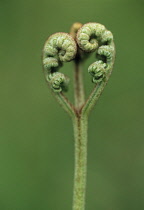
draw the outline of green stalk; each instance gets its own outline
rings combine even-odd
[[[85,202],[86,186],[86,182],[87,164],[87,121],[88,121],[87,117],[79,116],[77,116],[74,118],[73,119],[74,137],[75,141],[75,163],[74,180],[73,199],[73,210],[84,210],[85,208]]]
[[[87,118],[85,113],[85,115],[81,114],[81,109],[80,109],[84,103],[85,99],[85,95],[83,83],[83,73],[81,65],[81,62],[78,60],[75,61],[74,82],[74,89],[75,109],[75,114],[73,118],[72,117],[73,122],[74,136],[74,149],[75,153],[74,158],[75,156],[74,165],[74,179],[73,200],[73,210],[84,210],[85,208],[86,181],[87,163],[87,124],[88,119]]]
[[[75,62],[74,80],[74,94],[75,102],[75,106],[77,109],[81,109],[79,108],[84,104],[85,100],[85,95],[84,91],[83,78],[82,65],[81,61],[77,60]]]

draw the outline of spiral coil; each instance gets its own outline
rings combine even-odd
[[[59,67],[63,65],[61,64],[64,62],[68,62],[74,59],[76,54],[77,48],[76,44],[74,40],[69,34],[65,33],[55,33],[49,37],[44,46],[43,53],[43,64],[46,80],[49,82],[50,86],[53,90],[55,92],[67,91],[68,82],[69,80],[64,74],[57,72]]]
[[[90,65],[88,69],[88,71],[92,77],[92,81],[95,83],[99,83],[100,82],[109,74],[112,69],[114,61],[115,54],[115,50],[114,46],[113,37],[112,33],[105,28],[106,27],[101,24],[97,23],[86,23],[88,24],[84,24],[79,30],[77,34],[77,42],[79,47],[84,51],[88,53],[90,53],[96,51],[96,57],[97,61]]]

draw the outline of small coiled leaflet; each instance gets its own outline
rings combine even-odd
[[[61,64],[64,62],[68,62],[74,59],[77,51],[77,47],[75,42],[74,40],[69,34],[65,33],[56,33],[49,37],[44,46],[43,53],[43,63],[44,71],[46,79],[49,83],[54,92],[58,92],[65,91],[67,90],[68,80],[66,76],[64,74],[60,73],[56,74],[56,71],[57,73],[59,67],[63,65]]]
[[[54,91],[55,92],[67,91],[68,87],[69,79],[63,74],[59,72],[55,72],[51,74],[50,73],[48,80],[49,78],[49,82],[51,86],[51,87]]]
[[[108,75],[110,75],[114,62],[115,53],[115,49],[113,40],[113,36],[111,32],[106,29],[104,25],[97,23],[87,23],[82,26],[79,30],[77,34],[77,42],[79,47],[84,51],[89,53],[92,52],[96,51],[96,57],[97,61],[90,65],[88,69],[88,72],[92,75],[93,79],[91,80],[95,83],[98,83],[105,79]]]

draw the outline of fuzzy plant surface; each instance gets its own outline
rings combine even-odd
[[[74,131],[74,141],[75,155],[74,176],[73,199],[73,210],[85,210],[86,185],[87,165],[87,144],[88,140],[87,136],[88,130],[88,117],[90,112],[95,105],[104,89],[107,83],[112,72],[115,58],[115,47],[113,38],[113,34],[103,25],[99,23],[90,23],[83,24],[79,23],[74,23],[71,28],[69,33],[59,32],[52,35],[47,39],[44,45],[42,57],[44,74],[47,83],[59,103],[69,115],[72,119]],[[74,104],[71,103],[64,93],[68,90],[69,78],[59,71],[65,62],[69,62],[74,61]],[[96,58],[95,62],[91,64],[88,68],[88,72],[94,85],[93,89],[87,99],[85,99],[85,93],[83,81],[83,72],[82,65],[92,52],[95,52]]]

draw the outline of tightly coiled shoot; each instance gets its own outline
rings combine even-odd
[[[49,37],[44,46],[43,53],[43,66],[46,79],[46,80],[50,85],[54,92],[60,92],[65,91],[67,90],[68,80],[66,76],[64,74],[60,73],[56,73],[61,65],[62,67],[63,62],[69,62],[74,59],[77,51],[77,47],[75,42],[71,36],[69,34],[65,33],[55,33]]]
[[[84,51],[90,53],[96,51],[96,62],[95,62],[89,66],[88,71],[92,77],[92,81],[95,83],[98,83],[105,80],[105,77],[109,76],[111,72],[114,62],[115,53],[115,49],[113,40],[113,36],[111,32],[106,29],[104,25],[97,23],[87,23],[82,26],[79,30],[77,34],[77,42],[79,47]]]

